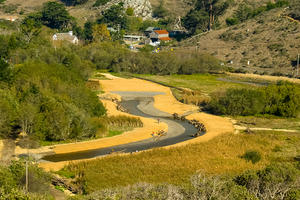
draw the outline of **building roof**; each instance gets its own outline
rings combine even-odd
[[[57,33],[56,34],[55,33],[56,37],[57,40],[61,40],[74,41],[72,40],[76,39],[78,38],[74,35],[69,33]]]
[[[158,34],[169,34],[169,32],[165,30],[157,30],[153,31],[156,32]]]
[[[154,27],[149,27],[144,31],[153,31],[154,29]]]
[[[162,30],[158,27],[149,27],[144,31],[149,32],[151,32],[155,30]]]
[[[159,38],[159,40],[166,41],[168,41],[172,39],[169,37],[161,37],[163,38]]]

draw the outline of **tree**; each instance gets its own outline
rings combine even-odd
[[[84,39],[88,41],[92,41],[93,39],[93,27],[94,23],[90,21],[89,21],[85,23],[84,26],[83,35]]]
[[[209,19],[208,28],[210,31],[215,22],[216,17],[223,14],[228,7],[229,7],[229,3],[227,1],[223,2],[222,0],[198,0],[196,3],[196,9],[198,10],[202,10],[206,11],[209,15]]]
[[[209,17],[208,13],[202,10],[191,10],[183,19],[184,26],[193,34],[198,30],[205,31],[207,30],[207,22],[209,18]]]
[[[87,2],[89,0],[61,0],[64,4],[65,2],[65,5],[69,6],[73,6],[83,4]]]
[[[98,21],[99,24],[104,23],[115,28],[119,28],[126,29],[127,25],[127,19],[125,13],[124,6],[123,8],[123,3],[119,3],[119,4],[111,6],[108,10],[105,10],[102,14],[103,16]]]
[[[202,30],[210,30],[214,27],[218,16],[222,15],[229,6],[229,5],[228,1],[216,0],[197,0],[195,8],[189,12],[183,20],[184,22],[185,27],[190,30],[191,33],[196,33],[194,32],[198,29]],[[189,20],[193,20],[190,23]]]
[[[107,30],[107,26],[104,24],[97,24],[95,25],[94,25],[92,29],[93,31],[93,40],[97,42],[99,42],[107,40],[111,40],[110,32]]]
[[[2,58],[0,58],[0,81],[10,82],[12,80],[12,76],[13,74],[11,69],[8,63]]]
[[[69,14],[65,8],[63,4],[55,2],[48,2],[43,5],[43,8],[41,12],[42,17],[41,18],[43,24],[51,28],[58,29],[63,30],[61,29],[67,28],[71,20],[71,18]]]
[[[41,18],[42,17],[38,14],[34,14],[36,15],[30,15],[25,18],[21,23],[20,27],[23,34],[27,43],[29,43],[32,39],[33,38],[39,35],[39,32],[40,34],[42,24],[40,20]]]

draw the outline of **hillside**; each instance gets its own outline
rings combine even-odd
[[[190,38],[182,42],[180,45],[182,47],[196,49],[195,44],[197,44],[197,50],[199,51],[208,52],[225,62],[229,66],[238,69],[242,72],[245,71],[253,73],[264,74],[280,73],[292,75],[295,70],[297,55],[299,53],[300,35],[300,22],[289,17],[288,18],[289,9],[284,7],[275,9],[262,13],[254,18],[233,26],[226,26],[225,19],[233,14],[236,7],[229,9],[220,19],[221,25],[219,29]]]
[[[8,18],[12,16],[21,17],[25,14],[36,11],[41,8],[42,4],[50,0],[43,0],[39,1],[33,0],[29,0],[25,1],[21,0],[6,0],[2,7],[0,4],[0,17],[4,18]],[[99,16],[102,9],[102,7],[97,8],[93,7],[96,0],[89,0],[82,5],[71,6],[67,8],[71,15],[77,18],[78,22],[81,24],[90,19],[94,19]],[[170,16],[174,17],[179,16],[183,17],[191,8],[193,5],[194,0],[164,0],[163,3],[164,7],[168,12]],[[160,5],[161,0],[146,0],[145,2],[150,2],[152,9]],[[138,2],[142,2],[144,1],[137,1],[136,5],[143,4]],[[110,2],[119,2],[119,0],[114,0]],[[54,0],[57,1],[59,0]]]

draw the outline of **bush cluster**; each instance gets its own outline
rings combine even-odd
[[[299,87],[291,83],[285,82],[278,82],[277,84],[273,84],[263,88],[253,89],[229,89],[226,91],[216,93],[212,96],[212,100],[209,104],[210,109],[216,114],[237,115],[241,115],[245,116],[248,115],[267,114],[286,117],[296,117],[299,111],[300,105],[300,98]]]
[[[28,171],[28,177],[29,182],[28,186],[28,193],[26,193],[24,189],[25,187],[25,161],[14,161],[7,166],[0,166],[0,199],[34,199],[38,200],[39,199],[51,199],[51,196],[49,192],[51,179],[50,175],[44,172],[39,168],[35,165],[29,164]]]
[[[240,157],[244,159],[246,159],[244,160],[250,161],[254,164],[260,161],[261,160],[261,156],[260,152],[256,151],[246,151],[248,152],[244,152],[246,153]]]
[[[93,65],[89,61],[81,59],[76,52],[76,47],[67,45],[55,50],[48,41],[39,36],[29,44],[23,44],[21,36],[11,36],[3,37],[0,36],[0,40],[4,41],[0,49],[1,53],[0,64],[0,133],[1,137],[15,137],[22,131],[27,133],[30,137],[41,140],[57,141],[74,138],[94,137],[99,126],[92,118],[105,115],[105,108],[99,100],[95,93],[90,90],[86,87],[86,81],[90,73],[93,69]],[[9,59],[11,63],[6,62]]]
[[[185,52],[175,51],[155,53],[148,52],[144,52],[134,53],[122,48],[120,44],[107,42],[106,43],[96,44],[92,44],[86,47],[83,55],[86,59],[90,59],[97,67],[97,69],[107,69],[113,72],[128,72],[142,74],[158,74],[162,75],[175,74],[188,74],[199,73],[216,72],[222,70],[219,60],[210,55],[187,51]]]

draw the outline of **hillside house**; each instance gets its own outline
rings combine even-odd
[[[150,33],[149,37],[150,39],[149,44],[153,46],[157,46],[159,45],[161,41],[168,42],[172,39],[169,36],[169,32],[165,30],[154,30],[154,31]]]
[[[144,32],[147,37],[150,37],[150,35],[153,31],[158,30],[162,30],[160,28],[156,27],[148,27]]]
[[[58,33],[54,34],[52,38],[54,42],[55,41],[66,41],[70,42],[74,44],[78,44],[79,40],[77,37],[78,36],[73,35],[73,31],[69,31],[68,33]]]

